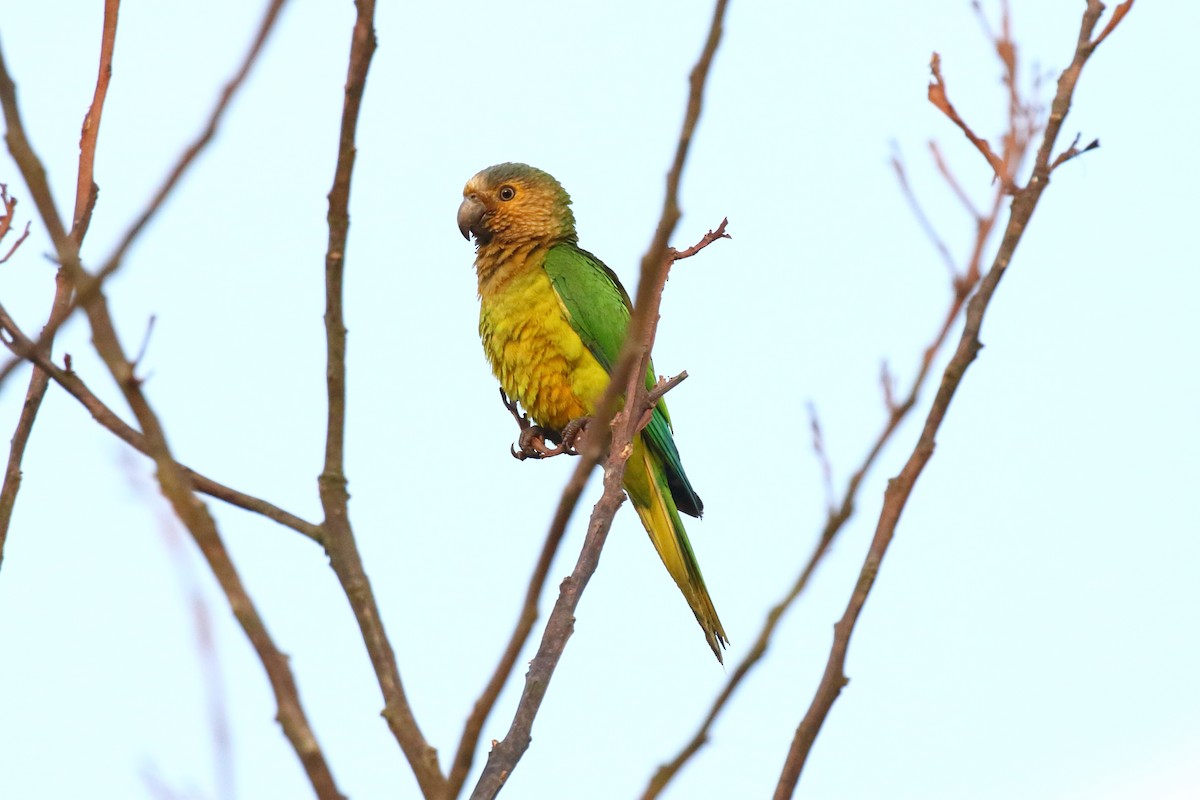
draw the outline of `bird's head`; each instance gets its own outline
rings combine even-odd
[[[482,247],[494,242],[498,244],[518,244],[534,242],[576,241],[574,216],[570,208],[571,198],[554,177],[543,171],[522,163],[504,163],[482,170],[469,180],[463,190],[463,200],[457,212],[458,227],[465,239],[474,236],[478,246]]]

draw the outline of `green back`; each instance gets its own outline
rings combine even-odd
[[[632,303],[616,275],[596,257],[570,243],[561,243],[549,248],[543,265],[568,315],[568,321],[597,361],[611,374],[627,332]],[[643,432],[647,445],[664,467],[668,485],[679,511],[699,517],[704,506],[686,477],[672,435],[670,420],[665,401],[660,401],[655,408],[650,422]],[[652,361],[646,374],[646,385],[650,389],[656,382]]]

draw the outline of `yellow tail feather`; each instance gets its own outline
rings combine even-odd
[[[624,486],[663,563],[683,594],[702,629],[708,642],[719,662],[723,663],[721,648],[728,646],[727,638],[703,579],[699,565],[692,550],[673,498],[667,485],[663,468],[644,445],[640,434],[635,440],[624,478]]]

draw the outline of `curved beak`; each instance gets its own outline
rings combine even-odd
[[[477,241],[480,237],[482,229],[480,225],[487,209],[476,195],[472,194],[464,198],[457,212],[457,225],[464,238],[469,240],[471,233],[475,234]]]

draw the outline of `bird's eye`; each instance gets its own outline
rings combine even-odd
[[[510,201],[516,196],[516,190],[511,186],[502,186],[498,195],[501,201]]]

